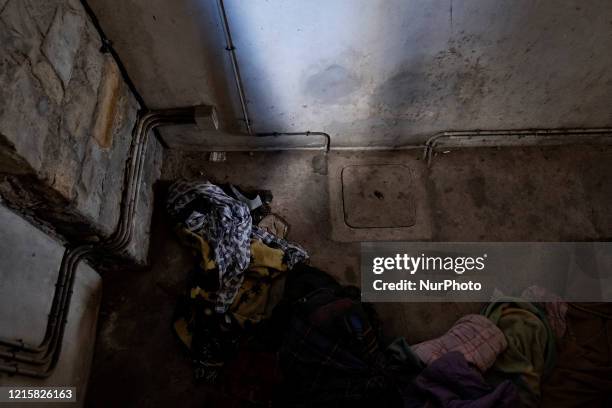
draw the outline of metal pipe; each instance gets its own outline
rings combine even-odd
[[[56,288],[53,299],[46,330],[42,342],[37,346],[28,345],[22,341],[12,341],[4,339],[0,340],[0,345],[11,347],[12,350],[20,352],[23,351],[30,353],[40,353],[45,351],[49,343],[54,336],[55,331],[58,319],[64,307],[63,304],[70,279],[70,274],[73,267],[73,260],[76,254],[80,256],[82,251],[66,249],[63,256],[56,284]],[[78,247],[83,248],[88,246]]]
[[[28,356],[19,350],[15,351],[3,352],[2,355],[12,360],[32,365],[39,366],[49,365],[45,368],[28,370],[24,372],[38,373],[36,376],[44,378],[50,374],[58,360],[61,352],[61,341],[63,337],[66,322],[66,318],[68,314],[74,281],[75,271],[80,261],[92,251],[93,247],[89,245],[85,245],[74,249],[67,249],[63,256],[60,274],[68,273],[68,279],[66,289],[55,296],[60,298],[59,303],[60,305],[56,315],[50,317],[48,328],[50,328],[51,334],[46,333],[45,338],[38,348],[42,348],[40,355]],[[13,372],[15,367],[19,368],[20,373],[22,372],[21,368],[17,362],[12,366],[0,365],[0,371]]]
[[[126,166],[125,185],[123,192],[119,221],[115,231],[108,240],[95,247],[89,244],[66,250],[63,256],[45,335],[40,345],[36,346],[29,345],[20,340],[0,340],[0,345],[11,348],[7,351],[0,351],[0,356],[19,362],[12,364],[0,364],[0,371],[42,378],[48,377],[59,359],[72,292],[77,268],[80,261],[95,253],[103,254],[112,251],[123,251],[130,243],[133,230],[133,220],[140,191],[143,167],[149,133],[157,127],[162,125],[195,123],[194,108],[183,108],[150,112],[140,115],[134,128],[129,158]],[[24,368],[20,363],[38,366],[46,366],[42,368]]]
[[[282,132],[260,133],[255,134],[258,137],[263,137],[270,136],[274,137],[289,136],[321,136],[325,138],[325,145],[324,143],[325,152],[328,153],[331,148],[331,138],[329,134],[324,132],[315,132],[308,131],[304,132]]]
[[[436,146],[441,139],[445,138],[462,139],[460,138],[471,139],[477,137],[523,137],[534,136],[538,137],[557,136],[568,136],[589,135],[612,136],[612,128],[569,128],[567,129],[526,129],[504,130],[483,130],[461,131],[446,131],[437,133],[432,136],[425,142],[423,157],[429,167],[431,163]]]
[[[236,55],[235,49],[230,30],[229,23],[223,0],[218,0],[218,7],[226,42],[226,49],[230,54],[230,58],[235,82],[243,115],[243,119],[245,123],[247,132],[250,136],[253,134],[250,121],[246,97]]]
[[[56,322],[57,315],[56,310],[64,296],[63,290],[66,286],[67,280],[70,279],[70,274],[66,275],[66,271],[71,269],[64,268],[67,261],[72,262],[72,254],[66,254],[62,261],[62,265],[56,286],[56,294],[53,299],[48,328],[51,328],[46,333],[43,342],[38,347],[27,346],[22,342],[13,342],[0,340],[0,344],[15,347],[18,349],[30,352],[40,352],[45,349]],[[134,143],[131,149],[134,157],[143,157],[141,153],[143,146],[141,142],[142,124],[147,123],[152,114],[148,114],[140,121],[135,133]],[[133,171],[128,171],[126,175],[126,181],[127,185],[124,191],[124,198],[121,203],[133,201],[129,193],[132,189],[131,183],[127,182],[129,180],[140,179],[140,173],[134,178]],[[127,220],[131,220],[133,216],[133,211],[126,211],[125,208],[131,208],[123,205],[124,208],[122,212],[124,216],[120,217],[119,228],[123,232]],[[112,244],[118,240],[112,238],[104,243],[105,249],[112,249]],[[133,165],[136,161],[130,158],[130,163]],[[146,128],[147,133],[151,128]],[[128,169],[131,169],[128,164]],[[125,195],[126,191],[129,194]]]

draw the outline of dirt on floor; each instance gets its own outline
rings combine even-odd
[[[205,153],[190,153],[170,150],[166,152],[162,177],[156,187],[156,205],[153,218],[149,270],[109,272],[103,276],[104,293],[87,406],[94,407],[125,406],[143,407],[190,406],[240,406],[224,384],[213,388],[194,384],[190,358],[171,330],[172,316],[177,299],[184,292],[186,275],[193,265],[193,256],[178,242],[164,209],[165,193],[170,182],[179,178],[206,178],[219,183],[230,183],[246,188],[271,190],[274,196],[271,209],[290,223],[288,239],[299,243],[309,251],[313,265],[326,271],[345,284],[360,285],[359,242],[343,242],[332,239],[329,188],[331,175],[323,167],[347,154],[366,160],[370,153],[330,153],[325,157],[319,152],[228,153],[226,162],[209,162]],[[608,210],[612,197],[612,149],[598,146],[567,146],[569,147],[461,149],[438,155],[429,169],[420,161],[421,151],[400,151],[376,153],[382,161],[423,167],[426,197],[416,197],[427,201],[433,241],[574,241],[610,239],[612,235],[612,213]],[[404,336],[410,344],[441,335],[463,314],[480,311],[481,303],[382,303],[376,305],[387,336]]]

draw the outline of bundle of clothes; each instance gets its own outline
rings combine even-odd
[[[174,323],[174,331],[191,352],[194,362],[196,379],[211,382],[216,381],[226,361],[236,353],[241,331],[250,325],[259,322],[264,316],[273,280],[299,263],[307,260],[308,255],[304,249],[253,224],[251,211],[259,209],[262,205],[259,195],[254,199],[249,199],[233,186],[228,186],[224,189],[208,181],[179,181],[171,186],[166,209],[177,225],[177,232],[182,241],[195,252],[197,261],[194,269],[189,275],[187,292],[178,305]]]
[[[404,338],[384,339],[376,310],[369,304],[361,302],[359,288],[339,284],[332,276],[307,264],[308,254],[303,248],[284,239],[286,228],[276,230],[255,225],[262,202],[258,197],[252,198],[233,186],[218,186],[208,181],[182,182],[171,186],[167,210],[176,222],[179,236],[196,254],[196,266],[190,275],[185,295],[179,302],[173,329],[191,353],[196,379],[212,384],[232,376],[223,370],[229,366],[240,367],[233,373],[259,370],[249,381],[262,383],[255,393],[245,391],[251,384],[240,386],[251,402],[283,407],[368,407],[372,406],[407,407],[536,407],[543,402],[542,384],[555,365],[557,341],[566,333],[567,304],[557,297],[546,303],[531,302],[526,299],[543,298],[537,287],[529,288],[517,299],[497,294],[481,313],[464,316],[442,337],[409,346]],[[272,286],[284,277],[283,295],[275,305],[271,304]]]

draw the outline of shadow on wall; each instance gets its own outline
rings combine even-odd
[[[336,146],[396,145],[420,143],[433,133],[445,130],[608,126],[612,120],[612,114],[603,108],[612,93],[612,74],[607,70],[612,58],[605,50],[609,48],[612,28],[607,17],[612,8],[609,3],[598,1],[586,7],[574,2],[563,3],[522,1],[512,2],[454,2],[450,0],[421,0],[378,2],[352,1],[293,3],[277,1],[250,3],[227,0],[226,4],[241,67],[253,122],[256,132],[321,130],[332,134]]]
[[[170,2],[163,0],[127,0],[119,2],[111,2],[104,0],[88,0],[103,29],[121,58],[134,83],[149,107],[153,109],[173,108],[185,106],[214,105],[218,112],[221,128],[230,132],[238,132],[243,130],[241,115],[228,57],[216,0],[177,0]]]
[[[487,67],[481,64],[479,55],[465,52],[452,36],[452,30],[443,15],[433,13],[442,9],[444,2],[412,2],[401,4],[364,3],[360,8],[349,2],[303,6],[277,4],[270,18],[270,9],[249,7],[229,0],[230,23],[239,48],[238,53],[244,67],[247,92],[256,103],[251,106],[257,131],[312,130],[316,123],[336,129],[336,135],[367,132],[394,144],[401,144],[401,130],[417,123],[431,132],[436,131],[443,107],[460,117],[477,118],[487,81]],[[295,22],[295,29],[282,31],[288,19]],[[427,42],[430,49],[416,45],[420,42]],[[270,22],[275,18],[283,28]]]
[[[199,14],[198,27],[202,44],[202,51],[206,62],[207,82],[212,94],[212,101],[207,103],[215,106],[220,117],[220,128],[229,133],[243,133],[245,129],[244,122],[238,96],[238,90],[231,75],[232,71],[229,54],[223,32],[222,22],[218,5],[218,1],[185,0],[187,13],[194,9]]]

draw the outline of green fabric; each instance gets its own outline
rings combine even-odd
[[[495,323],[505,335],[508,345],[507,349],[498,356],[493,369],[512,379],[518,387],[521,400],[526,407],[538,407],[541,392],[540,386],[543,376],[553,368],[555,356],[555,338],[544,313],[533,304],[517,298],[501,298],[489,304],[482,313]]]

